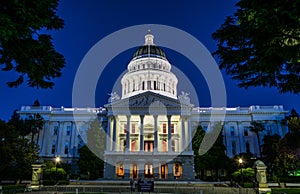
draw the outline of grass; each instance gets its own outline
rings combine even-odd
[[[290,194],[299,194],[300,192],[300,188],[272,188],[272,194],[279,194],[283,193]]]

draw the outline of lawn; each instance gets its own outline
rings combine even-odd
[[[272,188],[272,194],[280,194],[284,193],[289,194],[299,194],[300,192],[300,188]]]

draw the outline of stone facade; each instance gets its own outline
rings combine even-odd
[[[153,41],[154,36],[149,33],[145,36],[145,44],[137,49],[128,65],[128,71],[121,80],[122,88],[122,93],[121,97],[114,91],[105,106],[98,108],[54,108],[50,106],[42,106],[38,107],[22,106],[19,112],[22,117],[26,117],[31,114],[41,114],[45,120],[45,126],[35,138],[41,149],[40,154],[43,159],[52,159],[57,156],[62,157],[63,162],[76,163],[79,157],[77,149],[86,143],[86,131],[91,121],[98,118],[107,134],[105,145],[106,149],[103,158],[105,162],[104,177],[108,179],[152,178],[163,180],[172,180],[176,179],[187,180],[194,180],[194,156],[191,143],[193,130],[201,125],[207,132],[215,125],[219,118],[225,117],[223,122],[224,128],[223,133],[226,152],[229,157],[245,152],[250,152],[258,156],[258,142],[255,135],[249,129],[252,121],[257,121],[263,123],[266,129],[260,136],[262,139],[265,134],[277,134],[283,137],[287,132],[287,128],[280,123],[286,113],[282,106],[258,106],[227,108],[220,108],[212,107],[208,108],[196,107],[191,103],[187,93],[183,92],[177,97],[177,78],[171,71],[171,66],[164,53]]]

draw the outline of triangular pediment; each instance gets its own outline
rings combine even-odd
[[[138,111],[142,111],[143,110],[147,112],[151,113],[151,111],[165,111],[169,112],[170,110],[178,112],[183,109],[189,109],[193,107],[193,105],[191,104],[182,103],[180,100],[172,98],[149,91],[127,98],[118,100],[117,100],[105,105],[108,109],[119,112],[118,110],[126,110],[132,112],[138,113]]]
[[[162,106],[169,107],[175,107],[188,106],[191,104],[185,104],[181,103],[178,99],[171,98],[167,96],[162,95],[148,91],[143,93],[127,98],[112,102],[112,103],[106,105],[109,107],[111,106],[116,107],[129,106],[133,108],[136,107],[150,107],[148,106],[154,107],[158,107],[164,105]]]

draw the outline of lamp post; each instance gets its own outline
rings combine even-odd
[[[239,162],[241,177],[241,185],[243,185],[243,174],[242,169],[243,159],[241,158],[237,161]]]
[[[55,164],[56,170],[56,175],[55,173],[56,181],[56,185],[58,182],[57,170],[57,166],[60,161],[60,157],[56,157],[55,160],[55,162],[56,166]]]

